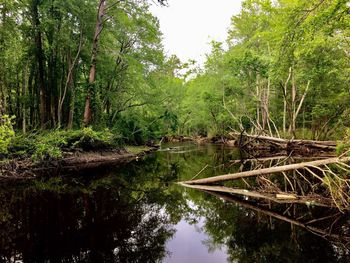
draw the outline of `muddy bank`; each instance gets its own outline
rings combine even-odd
[[[129,162],[142,157],[158,149],[155,147],[134,147],[131,149],[125,148],[96,151],[82,152],[68,152],[64,153],[63,157],[59,159],[40,162],[36,163],[29,159],[20,160],[18,159],[12,160],[5,162],[0,165],[0,181],[17,180],[34,178],[46,175],[55,175],[64,172],[70,173],[76,171],[84,170],[104,166]]]

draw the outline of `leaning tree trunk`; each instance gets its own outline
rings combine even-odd
[[[96,65],[98,52],[98,48],[99,38],[103,28],[103,18],[105,14],[106,0],[100,0],[99,3],[97,18],[94,36],[93,41],[93,45],[91,59],[91,63],[90,67],[88,88],[85,102],[85,106],[83,122],[84,126],[88,125],[91,121],[92,115],[91,107],[92,85],[93,85],[95,81],[96,71]]]
[[[81,31],[80,38],[77,53],[73,61],[72,60],[70,52],[68,52],[67,58],[68,68],[68,72],[63,92],[62,96],[59,97],[58,106],[58,126],[60,127],[62,123],[62,111],[64,100],[65,100],[68,89],[70,90],[71,94],[70,98],[69,107],[68,126],[67,124],[68,129],[71,129],[73,124],[74,106],[74,101],[75,97],[73,74],[74,68],[78,60],[81,51],[82,45],[82,33]]]
[[[291,133],[294,137],[295,139],[296,135],[295,133],[296,131],[296,125],[294,120],[297,118],[295,118],[296,106],[296,96],[297,90],[295,76],[294,72],[293,71],[292,78],[292,82],[291,99],[291,103],[290,116],[289,133]]]
[[[256,106],[256,117],[257,121],[256,121],[259,128],[260,124],[260,104],[261,104],[260,100],[260,96],[259,81],[259,75],[257,75],[256,78],[256,101],[257,99]]]
[[[286,133],[286,128],[287,110],[287,100],[288,84],[291,77],[292,71],[292,67],[289,67],[289,73],[286,81],[283,88],[284,98],[283,103],[283,130],[284,136]]]
[[[308,162],[291,164],[282,166],[277,166],[268,168],[264,168],[255,170],[241,172],[230,174],[221,175],[207,178],[193,180],[181,182],[187,184],[208,184],[226,181],[239,179],[270,174],[276,173],[280,173],[293,170],[309,168],[321,166],[331,164],[343,162],[350,162],[350,157],[346,157],[340,158],[335,157],[335,158],[324,159]]]
[[[73,127],[74,112],[75,102],[75,91],[74,82],[72,74],[69,74],[68,83],[68,87],[70,90],[70,96],[69,105],[68,118],[67,129],[72,129]]]

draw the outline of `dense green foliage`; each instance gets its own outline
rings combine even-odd
[[[214,42],[206,63],[204,72],[188,82],[184,106],[187,112],[192,112],[190,116],[181,116],[187,121],[189,132],[208,133],[224,133],[232,128],[238,130],[245,129],[264,130],[269,134],[277,134],[277,130],[287,136],[311,137],[320,139],[338,138],[349,125],[349,107],[350,97],[348,84],[350,73],[349,47],[350,22],[348,1],[340,0],[331,1],[323,0],[282,0],[278,1],[260,0],[245,0],[241,12],[233,17],[227,42],[228,47],[225,51],[223,44]]]
[[[39,130],[56,129],[79,129],[90,125],[95,130],[103,130],[107,128],[125,142],[138,144],[170,134],[211,135],[221,135],[233,130],[263,131],[268,134],[289,137],[312,137],[318,139],[340,138],[349,126],[350,100],[348,84],[350,75],[349,16],[349,3],[344,0],[245,0],[240,13],[232,17],[227,44],[212,41],[212,52],[207,55],[207,60],[203,69],[194,68],[193,62],[184,63],[174,56],[166,57],[162,47],[158,20],[149,12],[149,2],[132,0],[119,1],[91,0],[87,1],[29,0],[10,0],[0,4],[0,116],[15,116],[13,123],[14,130],[26,133]],[[6,153],[11,139],[12,129],[8,122],[1,122],[0,152]],[[58,155],[54,147],[51,154]]]
[[[11,142],[15,135],[15,133],[13,129],[11,121],[12,121],[12,117],[11,119],[8,115],[2,115],[0,121],[0,153],[5,154],[8,152],[8,148]]]
[[[102,23],[102,30],[99,35],[95,62],[92,55],[96,21],[97,8],[102,1],[93,0],[87,1],[27,0],[23,1],[12,0],[0,3],[0,115],[15,116],[14,129],[26,132],[39,129],[76,128],[82,127],[87,90],[91,92],[92,121],[88,124],[99,130],[108,128],[117,134],[123,135],[127,141],[139,142],[146,138],[155,137],[173,130],[173,124],[176,120],[172,111],[175,106],[172,101],[181,92],[182,80],[174,75],[179,65],[177,58],[166,58],[163,52],[158,20],[148,11],[149,5],[147,1],[105,1],[105,11]],[[93,64],[95,64],[96,76],[92,84],[89,80],[89,73]]]
[[[3,151],[8,158],[18,157],[25,158],[30,158],[34,161],[42,161],[60,158],[66,152],[105,150],[109,150],[121,145],[122,141],[120,137],[112,133],[107,129],[100,131],[95,131],[90,128],[84,128],[80,130],[73,130],[69,131],[59,130],[34,133],[23,135],[18,135],[9,142],[5,151]]]

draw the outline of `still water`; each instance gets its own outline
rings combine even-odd
[[[287,205],[276,207],[272,204],[262,204],[256,210],[254,200],[229,196],[224,196],[181,187],[173,182],[191,179],[202,170],[198,177],[212,176],[247,168],[248,163],[229,162],[242,157],[238,149],[215,145],[197,145],[188,143],[183,144],[163,146],[163,150],[154,153],[142,159],[121,165],[46,177],[28,182],[0,184],[0,262],[164,262],[168,263],[209,262],[350,262],[347,239],[350,223],[349,217],[342,215],[337,218],[337,222],[330,225],[316,225],[328,233],[339,232],[331,238],[311,229],[283,220],[284,217],[302,221],[307,219],[309,223],[324,222],[323,218],[338,211],[326,209],[321,210],[306,206],[298,207]],[[272,214],[263,212],[272,210],[283,217],[279,220]],[[320,220],[313,219],[317,215]]]

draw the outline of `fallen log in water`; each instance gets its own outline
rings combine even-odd
[[[296,160],[304,160],[302,161],[311,160],[317,160],[324,159],[333,158],[337,155],[333,154],[325,154],[327,155],[315,156],[301,156],[279,155],[266,157],[246,158],[231,160],[230,159],[229,163],[234,164],[240,163],[257,161],[258,162],[263,162],[279,160],[285,160],[289,159]]]
[[[186,187],[200,190],[205,191],[217,192],[233,194],[248,197],[262,199],[275,202],[281,204],[302,204],[309,205],[311,204],[315,206],[328,207],[334,207],[334,205],[330,199],[318,197],[318,198],[303,196],[299,196],[294,194],[284,193],[268,194],[270,193],[263,193],[256,191],[252,191],[244,189],[231,188],[222,186],[195,185],[192,185],[184,183],[178,183],[181,185]]]
[[[342,158],[331,158],[314,161],[308,162],[299,163],[287,165],[260,169],[255,170],[236,173],[217,176],[206,178],[187,181],[182,182],[188,184],[208,184],[237,179],[269,174],[289,171],[293,170],[309,168],[321,166],[336,163],[344,163],[350,161],[350,157],[344,157]]]
[[[285,139],[272,137],[261,135],[254,135],[234,133],[230,133],[230,137],[231,136],[240,142],[240,147],[245,148],[261,148],[263,144],[265,148],[271,148],[275,149],[293,151],[291,150],[298,151],[302,151],[311,152],[316,150],[325,151],[335,151],[337,145],[336,141],[317,141],[313,140],[293,139],[289,139],[291,140]],[[258,142],[261,144],[256,144]]]

